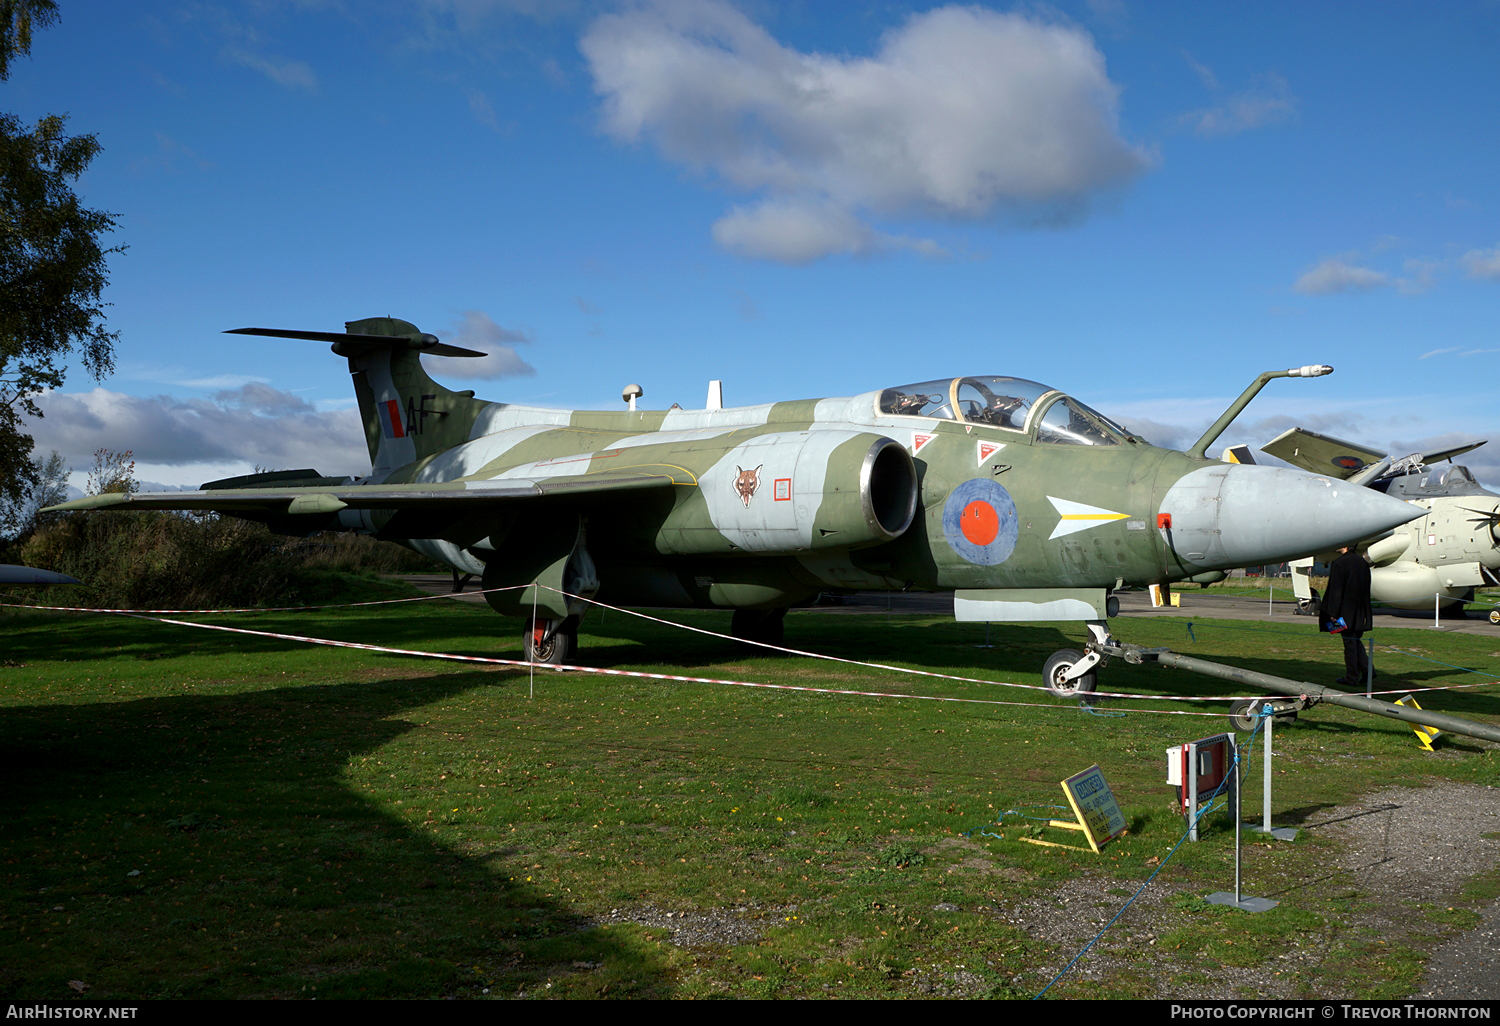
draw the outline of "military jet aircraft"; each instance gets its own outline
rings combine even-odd
[[[1458,447],[1396,458],[1375,449],[1294,427],[1262,447],[1263,451],[1304,469],[1374,489],[1412,504],[1420,510],[1421,520],[1374,541],[1366,552],[1372,565],[1371,590],[1373,600],[1395,608],[1421,610],[1460,605],[1473,597],[1475,586],[1500,584],[1500,496],[1481,487],[1466,467],[1452,463],[1452,458],[1486,443],[1482,440]],[[1316,613],[1318,597],[1309,580],[1313,557],[1293,562],[1293,584],[1301,612]],[[1491,622],[1500,623],[1499,608],[1490,613]]]
[[[298,535],[343,528],[395,540],[483,581],[489,604],[501,613],[525,617],[524,650],[527,660],[564,663],[573,658],[578,621],[591,599],[626,606],[732,608],[734,636],[775,644],[787,608],[838,589],[953,590],[957,619],[972,621],[1084,621],[1091,635],[1085,651],[1061,650],[1046,662],[1047,684],[1063,696],[1093,689],[1117,604],[1110,591],[1129,585],[1218,579],[1226,568],[1291,559],[1386,531],[1419,514],[1401,501],[1297,470],[1225,464],[1205,458],[1206,449],[1269,379],[1326,375],[1324,365],[1263,373],[1186,453],[1155,447],[1077,400],[1038,382],[1007,376],[951,377],[834,398],[720,409],[712,388],[707,410],[635,410],[638,386],[624,390],[630,408],[617,412],[549,410],[485,401],[437,384],[422,368],[421,353],[477,357],[393,318],[347,322],[345,333],[244,328],[234,333],[326,341],[349,362],[373,465],[369,477],[329,479],[310,469],[211,481],[196,492],[107,494],[63,504],[57,510],[128,508],[216,510]]]

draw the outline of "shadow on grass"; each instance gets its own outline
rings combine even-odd
[[[639,933],[595,929],[526,878],[516,852],[496,843],[454,851],[412,821],[387,812],[396,802],[358,794],[348,767],[417,727],[401,718],[411,710],[502,679],[472,674],[275,689],[221,696],[194,695],[0,708],[0,762],[7,785],[0,797],[0,850],[7,885],[0,901],[0,991],[25,1001],[77,998],[68,981],[81,981],[90,1000],[171,997],[465,997],[561,984],[553,994],[668,997],[673,989],[657,945]]]

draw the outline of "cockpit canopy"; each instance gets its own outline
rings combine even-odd
[[[944,379],[885,389],[879,397],[879,411],[886,414],[928,417],[990,426],[1015,431],[1034,430],[1037,442],[1085,445],[1113,445],[1125,441],[1130,434],[1096,411],[1048,386],[1025,379],[997,376]]]

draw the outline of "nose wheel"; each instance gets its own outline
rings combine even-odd
[[[1079,698],[1095,691],[1097,686],[1097,672],[1091,668],[1078,675],[1070,675],[1074,668],[1085,660],[1084,654],[1076,650],[1064,649],[1053,653],[1044,664],[1043,679],[1048,689],[1054,696],[1065,699]]]
[[[1109,655],[1121,653],[1109,634],[1107,621],[1084,621],[1091,635],[1085,652],[1066,648],[1053,653],[1043,665],[1043,683],[1054,696],[1065,699],[1079,698],[1088,705],[1086,696],[1094,692],[1097,686],[1097,669],[1105,664]]]

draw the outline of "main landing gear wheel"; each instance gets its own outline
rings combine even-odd
[[[560,624],[555,620],[544,619],[528,620],[523,637],[523,661],[555,665],[563,665],[571,662],[577,649],[577,634],[579,618],[574,615],[564,619]]]
[[[1488,615],[1489,621],[1491,624],[1500,625],[1500,608],[1495,608],[1490,611]]]
[[[1088,695],[1097,689],[1097,674],[1092,669],[1072,681],[1062,679],[1068,670],[1084,658],[1083,654],[1075,650],[1059,650],[1049,657],[1044,665],[1043,676],[1046,685],[1053,695],[1064,699],[1079,698],[1086,701]]]

